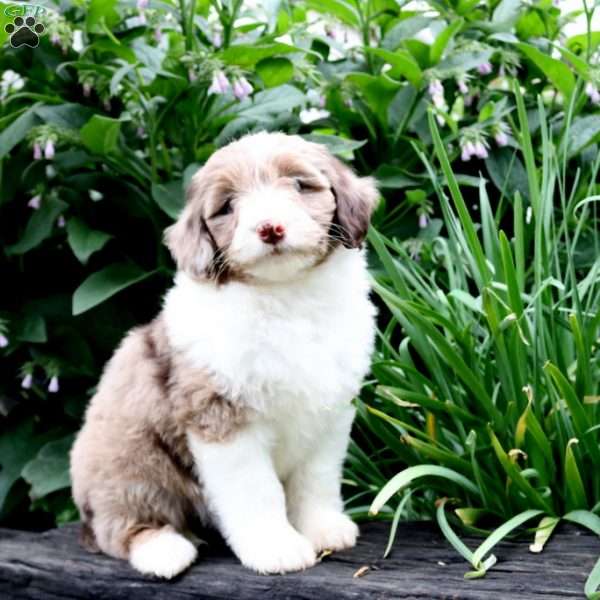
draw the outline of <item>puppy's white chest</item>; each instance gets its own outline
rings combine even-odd
[[[170,341],[176,349],[183,352],[194,366],[209,370],[232,399],[238,399],[253,408],[268,413],[270,407],[301,405],[308,412],[349,402],[359,389],[361,381],[368,369],[373,340],[373,307],[368,299],[368,284],[363,258],[359,253],[343,250],[343,254],[333,257],[303,280],[266,289],[239,283],[219,287],[192,282],[184,276],[180,276],[167,298],[164,312]]]

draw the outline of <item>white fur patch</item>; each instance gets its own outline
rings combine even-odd
[[[321,511],[316,511],[304,517],[298,525],[300,532],[311,541],[316,552],[324,550],[330,550],[335,551],[353,547],[355,545],[359,532],[358,526],[346,515],[340,512],[329,510],[323,510]]]
[[[142,573],[159,577],[169,579],[182,572],[193,563],[197,556],[196,547],[185,537],[169,528],[163,528],[147,538],[132,544],[130,555],[130,563],[134,568]]]

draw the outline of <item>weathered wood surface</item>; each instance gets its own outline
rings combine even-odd
[[[77,543],[77,527],[72,525],[40,534],[0,529],[0,599],[78,599],[110,600],[249,599],[380,599],[391,598],[414,599],[513,599],[526,600],[583,598],[584,583],[600,552],[600,539],[571,527],[560,528],[541,555],[529,554],[527,541],[502,543],[495,552],[500,562],[483,579],[467,581],[462,578],[468,567],[431,524],[401,524],[392,556],[384,560],[382,554],[387,540],[388,524],[371,523],[362,525],[362,535],[356,548],[326,558],[320,564],[306,572],[281,576],[258,576],[244,569],[218,540],[213,540],[201,554],[201,559],[185,574],[168,583],[139,576],[124,562],[84,552]],[[365,564],[371,569],[361,578],[352,577]],[[472,548],[478,543],[467,540]]]

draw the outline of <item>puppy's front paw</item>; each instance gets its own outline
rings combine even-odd
[[[289,526],[285,528],[262,532],[248,539],[241,544],[236,544],[235,551],[243,565],[261,574],[278,574],[303,570],[314,565],[316,561],[316,554],[311,543],[293,528]]]
[[[324,550],[330,550],[335,551],[353,547],[359,534],[358,526],[347,516],[339,511],[327,510],[315,511],[305,515],[300,521],[298,528],[304,536],[311,541],[316,552]]]
[[[144,531],[133,539],[130,552],[130,564],[141,573],[169,579],[182,572],[193,563],[197,556],[197,549],[190,541],[170,527],[166,526],[161,529]]]

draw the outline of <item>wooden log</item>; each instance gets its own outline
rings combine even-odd
[[[279,576],[259,576],[245,569],[216,537],[201,552],[201,558],[189,571],[174,580],[166,582],[139,575],[125,562],[87,553],[78,545],[78,525],[70,525],[42,533],[0,529],[0,598],[45,600],[70,599],[118,600],[249,599],[381,599],[390,598],[413,599],[526,600],[583,598],[584,583],[600,552],[600,539],[573,527],[559,527],[541,555],[528,552],[529,540],[504,542],[494,550],[499,562],[484,579],[466,580],[462,577],[469,566],[447,543],[433,524],[421,523],[401,524],[394,550],[388,559],[382,558],[390,525],[383,523],[368,523],[361,526],[362,535],[356,548],[327,557],[315,567],[304,572]],[[474,549],[481,540],[466,539],[468,545]],[[361,567],[368,567],[360,578],[354,576]]]

